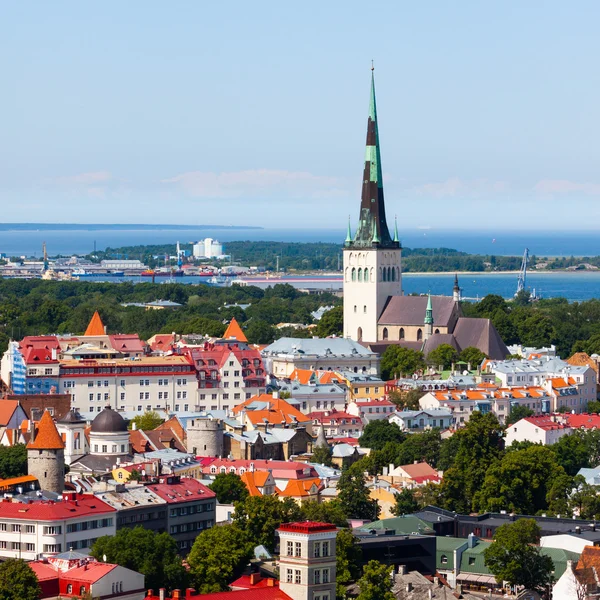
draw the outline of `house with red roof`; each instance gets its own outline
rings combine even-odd
[[[26,503],[5,497],[0,503],[0,529],[2,536],[0,543],[0,557],[11,558],[18,556],[26,560],[34,560],[41,556],[49,556],[66,551],[71,548],[75,550],[89,550],[96,539],[104,535],[114,535],[116,531],[116,510],[94,495],[71,492],[65,492],[55,501],[39,498],[34,494]]]
[[[60,598],[64,599],[73,598],[80,598],[87,595],[94,598],[109,598],[119,600],[140,600],[145,596],[144,575],[118,565],[98,561],[87,555],[70,550],[50,557],[41,561],[33,561],[27,564],[36,574],[41,589],[40,600]]]
[[[361,436],[363,429],[363,422],[360,416],[355,415],[345,411],[338,411],[334,409],[330,411],[311,412],[307,416],[311,421],[315,429],[322,425],[327,437],[344,437]]]
[[[505,442],[506,446],[510,446],[513,442],[529,441],[533,443],[540,443],[544,445],[550,445],[559,441],[563,436],[571,434],[574,429],[562,415],[552,414],[550,415],[538,415],[526,417],[507,427],[505,434]]]

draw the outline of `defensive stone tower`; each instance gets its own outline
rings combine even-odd
[[[199,418],[191,419],[187,428],[187,451],[200,456],[215,457],[221,457],[223,454],[223,443],[224,427],[222,421],[218,419],[214,419],[210,418]]]
[[[38,479],[41,489],[61,494],[64,489],[65,468],[64,443],[49,412],[45,411],[37,427],[33,431],[33,437],[27,445],[28,473]]]

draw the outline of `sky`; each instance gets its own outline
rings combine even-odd
[[[600,68],[599,3],[595,1],[415,2],[310,1],[300,2],[103,1],[94,3],[57,1],[0,2],[0,64],[2,76],[0,103],[0,222],[145,223],[260,225],[271,228],[333,228],[358,218],[366,132],[371,63],[374,59],[386,207],[389,222],[397,215],[400,230],[430,229],[596,229],[600,220]]]

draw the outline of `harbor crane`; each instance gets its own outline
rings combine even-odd
[[[517,289],[515,296],[522,291],[526,289],[527,268],[529,260],[529,252],[528,248],[526,248],[523,255],[521,266],[518,276]]]

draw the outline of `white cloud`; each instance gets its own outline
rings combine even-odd
[[[262,169],[217,173],[213,172],[193,171],[180,174],[160,181],[164,184],[173,184],[181,187],[190,195],[194,197],[211,198],[237,198],[245,196],[270,196],[276,194],[284,194],[290,197],[301,197],[324,198],[343,195],[347,193],[345,182],[339,178],[314,175],[308,172]]]
[[[112,180],[113,178],[111,173],[107,171],[98,171],[94,172],[90,172],[69,176],[57,177],[54,182],[63,185],[77,185],[81,186],[92,185],[96,185],[100,183],[104,183]]]
[[[587,195],[600,195],[600,184],[590,183],[579,183],[566,180],[557,180],[547,179],[545,180],[540,180],[534,187],[534,191],[541,194],[550,195],[557,194],[580,193]]]
[[[487,194],[504,192],[509,188],[508,183],[503,181],[492,181],[485,179],[467,180],[463,180],[457,177],[452,177],[443,182],[429,183],[417,186],[411,191],[418,195],[429,196],[440,198],[448,196],[479,197]]]

